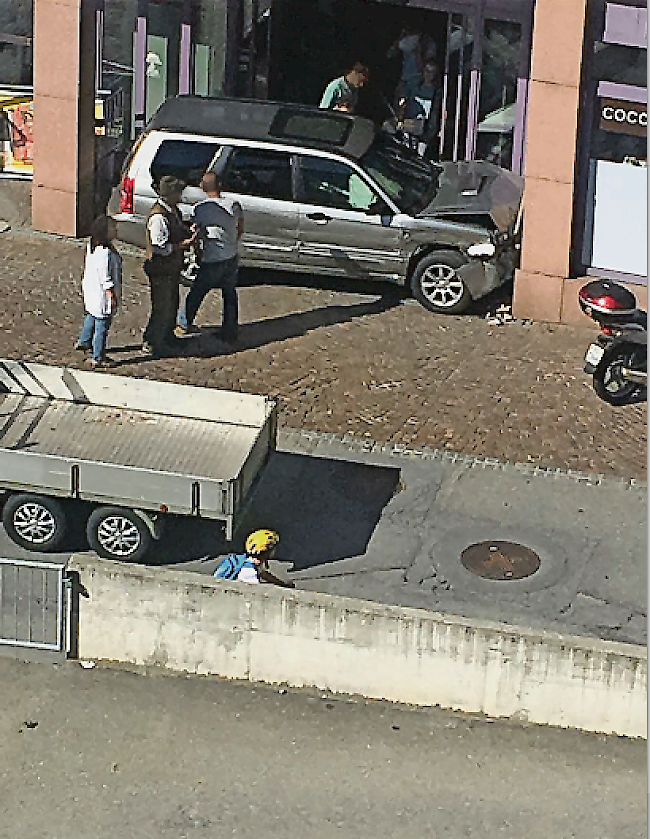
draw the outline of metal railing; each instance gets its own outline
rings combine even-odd
[[[65,574],[66,563],[53,563],[16,559],[0,558],[0,645],[21,647],[59,652],[65,650],[67,631],[67,582]]]

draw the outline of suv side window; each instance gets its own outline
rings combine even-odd
[[[265,198],[292,201],[292,192],[291,160],[289,153],[260,149],[247,149],[235,148],[232,153],[224,176],[224,189],[229,192]]]
[[[205,141],[164,140],[158,150],[151,165],[151,174],[154,185],[165,175],[174,175],[182,179],[190,186],[198,186],[200,179],[212,162],[220,148],[219,144]]]
[[[336,209],[366,212],[376,212],[378,204],[381,200],[363,178],[346,164],[330,159],[311,156],[300,156],[300,200],[305,203]]]

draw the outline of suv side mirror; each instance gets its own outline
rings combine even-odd
[[[380,215],[382,226],[390,226],[394,213],[383,200],[377,199],[366,209],[366,214],[375,216]]]

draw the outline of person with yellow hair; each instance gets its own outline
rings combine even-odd
[[[239,581],[254,584],[262,582],[271,583],[282,587],[295,588],[293,582],[281,580],[268,570],[268,561],[274,557],[276,547],[280,540],[279,535],[274,531],[266,529],[259,529],[250,534],[246,540],[244,554],[230,554],[221,561],[214,572],[216,578]]]

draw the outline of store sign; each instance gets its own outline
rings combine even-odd
[[[604,98],[600,99],[600,128],[610,132],[638,136],[645,136],[647,132],[647,105],[628,101]]]

